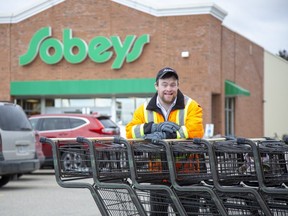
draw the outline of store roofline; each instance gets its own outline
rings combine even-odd
[[[157,17],[168,16],[174,16],[193,15],[206,14],[210,14],[222,21],[228,13],[217,5],[211,1],[207,1],[189,2],[188,3],[182,2],[180,3],[176,1],[172,4],[167,4],[165,5],[157,3],[157,1],[134,0],[112,0],[112,1],[126,6],[143,12]]]
[[[36,0],[30,1],[25,1],[25,4],[21,3],[26,7],[18,8],[12,8],[13,4],[12,5],[10,1],[5,1],[6,3],[11,5],[10,9],[9,7],[2,6],[6,9],[4,13],[2,8],[2,10],[0,10],[0,24],[17,23],[18,23],[35,15],[52,7],[56,5],[65,1],[66,0],[40,0],[34,1]],[[0,1],[4,1],[4,0],[2,0]],[[17,2],[18,1],[14,2],[17,3]]]
[[[170,16],[198,15],[201,14],[210,14],[222,21],[227,16],[227,12],[211,1],[196,1],[185,3],[187,2],[175,2],[165,5],[157,3],[157,1],[133,0],[112,0],[112,1],[143,12],[157,17]],[[11,6],[4,5],[1,11],[0,8],[0,24],[18,23],[37,14],[65,1],[65,0],[30,0],[25,2],[22,7],[13,7],[13,3],[12,5],[11,2],[4,0],[0,0],[0,4],[4,4],[4,1]],[[17,0],[13,0],[15,4],[17,4]]]

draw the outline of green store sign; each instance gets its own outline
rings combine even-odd
[[[137,38],[135,35],[127,35],[124,41],[121,41],[119,36],[112,36],[109,38],[102,36],[95,37],[87,44],[83,39],[76,37],[72,37],[72,29],[63,29],[63,42],[55,38],[52,38],[52,31],[51,27],[44,27],[37,31],[33,36],[29,44],[28,51],[19,57],[19,64],[22,66],[29,64],[34,60],[39,53],[41,60],[47,64],[56,64],[61,61],[64,57],[66,61],[72,64],[77,64],[82,62],[86,59],[88,54],[90,59],[96,63],[103,63],[109,61],[115,53],[116,56],[112,64],[112,69],[120,69],[125,61],[128,63],[132,62],[138,59],[142,53],[145,44],[150,43],[150,38],[148,34],[144,34]]]

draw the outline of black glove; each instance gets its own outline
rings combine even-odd
[[[172,133],[166,132],[165,131],[166,137],[165,139],[176,139],[177,137],[177,133],[175,132]]]
[[[173,122],[167,121],[157,124],[153,123],[151,129],[151,133],[158,132],[164,132],[173,133],[179,130],[181,127],[177,124]]]
[[[155,133],[147,134],[145,135],[144,139],[147,140],[153,140],[162,139],[166,139],[166,133],[164,132],[153,132]]]

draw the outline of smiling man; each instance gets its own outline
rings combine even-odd
[[[159,71],[156,77],[155,87],[157,92],[155,94],[149,102],[143,104],[135,110],[132,121],[127,124],[126,129],[126,137],[128,138],[162,139],[189,138],[202,138],[204,133],[202,115],[202,108],[196,101],[185,95],[179,90],[179,78],[177,72],[173,69],[169,67],[165,67]]]
[[[198,103],[182,93],[179,89],[179,77],[177,73],[173,68],[165,67],[159,71],[156,77],[155,87],[157,92],[155,94],[149,102],[143,104],[135,110],[132,121],[126,125],[126,138],[143,138],[149,140],[163,139],[198,138],[202,138],[204,132],[202,120],[202,108]],[[168,205],[164,197],[159,196],[159,192],[151,190],[150,193],[151,216],[168,215]],[[188,212],[193,212],[197,213],[199,210],[199,204],[191,205],[190,201],[195,199],[198,197],[192,194],[188,196],[188,198],[181,198],[180,201],[183,205],[187,213]],[[171,185],[168,181],[163,181],[162,184]],[[178,196],[182,197],[182,192],[178,192]],[[149,168],[153,169],[153,165]],[[185,193],[183,197],[187,197]]]

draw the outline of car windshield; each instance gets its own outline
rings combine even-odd
[[[31,131],[32,129],[31,125],[26,115],[20,107],[18,106],[13,105],[9,104],[1,106],[0,107],[0,127],[2,130],[13,131]]]
[[[37,118],[33,119],[30,118],[29,120],[34,130],[36,129],[36,127],[38,120]]]

